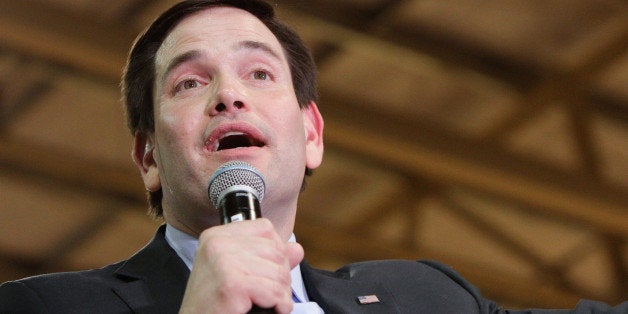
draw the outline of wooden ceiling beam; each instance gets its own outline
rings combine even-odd
[[[411,137],[401,138],[375,125],[371,127],[359,127],[347,124],[346,120],[328,115],[325,137],[325,142],[333,147],[380,165],[386,168],[428,179],[447,186],[459,186],[515,201],[529,208],[539,210],[544,214],[550,214],[562,219],[570,219],[602,233],[628,237],[628,204],[625,191],[616,188],[614,193],[609,193],[608,189],[602,189],[593,182],[577,176],[548,176],[548,172],[538,173],[533,164],[517,170],[507,165],[515,162],[517,158],[509,158],[498,152],[489,151],[481,154],[471,148],[472,144],[448,145],[439,148],[432,144],[418,143]],[[486,156],[487,153],[501,155],[501,161],[495,162],[499,156]]]
[[[13,1],[9,0],[0,0],[0,46],[57,63],[73,67],[88,73],[116,81],[120,79],[128,50],[136,34],[136,30],[128,28],[120,24],[100,22],[92,17],[73,14],[53,6],[46,2],[30,0]]]
[[[103,162],[97,162],[93,160],[87,160],[81,156],[71,154],[65,151],[18,139],[12,137],[0,136],[0,166],[8,171],[47,180],[90,193],[114,198],[124,202],[136,204],[142,203],[146,205],[146,197],[140,175],[131,168],[127,168],[114,164]]]
[[[336,28],[351,32],[355,35],[365,36],[385,43],[388,45],[427,53],[449,63],[459,65],[500,78],[514,85],[527,87],[529,83],[538,80],[542,71],[539,65],[525,63],[518,60],[513,60],[496,52],[488,50],[476,44],[460,42],[453,38],[449,38],[425,29],[417,30],[416,28],[392,27],[385,22],[395,18],[391,16],[392,9],[378,8],[381,12],[377,19],[373,19],[373,12],[356,10],[349,5],[341,5],[303,0],[294,1],[290,0],[276,0],[279,4],[279,9],[286,11],[286,15],[294,15],[296,20],[315,20],[319,23],[328,23]],[[394,5],[400,5],[404,1],[394,1]],[[331,36],[338,36],[330,32],[325,32]]]
[[[340,29],[381,41],[393,47],[401,47],[429,54],[449,63],[459,65],[500,79],[511,84],[515,87],[524,90],[537,85],[544,80],[563,79],[567,78],[574,82],[585,81],[577,87],[583,92],[591,92],[590,82],[583,79],[594,77],[596,73],[607,68],[627,51],[628,25],[626,17],[628,12],[619,13],[600,29],[579,42],[566,53],[564,59],[551,64],[529,60],[519,60],[473,42],[464,42],[460,39],[427,27],[423,29],[398,27],[392,27],[387,22],[394,18],[394,8],[402,4],[404,0],[394,0],[380,6],[374,11],[356,9],[350,4],[336,3],[332,1],[310,1],[304,0],[294,1],[278,0],[279,10],[286,11],[285,15],[292,16],[303,24],[305,20],[329,23],[333,28]],[[340,37],[331,32],[324,32],[332,37]]]

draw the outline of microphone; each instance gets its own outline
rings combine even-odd
[[[214,207],[220,212],[222,224],[245,220],[254,220],[261,217],[261,212],[259,202],[264,198],[265,183],[263,177],[253,166],[246,162],[235,160],[225,163],[219,167],[211,177],[209,181],[208,192],[209,197]]]
[[[208,195],[214,207],[220,211],[221,219],[223,225],[233,222],[247,220],[254,220],[261,217],[261,212],[259,202],[264,198],[265,184],[263,177],[253,166],[246,162],[234,160],[221,165],[210,178],[208,189]],[[274,309],[264,309],[254,305],[248,313],[252,314],[275,313]]]

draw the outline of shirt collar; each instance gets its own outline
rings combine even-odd
[[[166,224],[165,238],[168,244],[174,249],[177,254],[191,271],[196,249],[198,245],[198,239],[179,230],[175,228],[168,224]]]
[[[175,228],[168,224],[166,224],[165,238],[168,244],[174,249],[177,254],[191,271],[195,255],[196,249],[198,245],[198,239]],[[291,286],[294,292],[301,302],[308,302],[309,300],[305,288],[299,265],[298,263],[291,271]],[[296,238],[294,234],[292,234],[288,242],[296,242]]]

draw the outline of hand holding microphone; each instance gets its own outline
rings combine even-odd
[[[222,225],[209,228],[201,233],[193,267],[188,283],[181,310],[182,313],[210,313],[245,312],[251,309],[251,313],[289,313],[293,307],[290,284],[290,270],[300,262],[303,257],[303,248],[295,243],[289,243],[278,235],[269,219],[261,219],[260,202],[264,196],[265,185],[261,174],[249,164],[241,161],[233,161],[224,164],[211,177],[208,192],[210,199],[221,215]]]

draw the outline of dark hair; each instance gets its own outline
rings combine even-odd
[[[170,32],[174,28],[186,17],[194,13],[213,7],[228,6],[242,9],[252,14],[262,21],[276,37],[286,53],[296,97],[300,108],[306,108],[312,101],[316,102],[318,97],[317,93],[316,70],[315,63],[309,50],[298,35],[290,28],[276,19],[273,7],[266,2],[255,0],[188,0],[176,4],[157,18],[136,40],[130,52],[123,76],[122,87],[123,98],[126,107],[127,123],[132,134],[150,132],[154,131],[154,114],[153,91],[156,73],[155,66],[156,53]],[[151,213],[158,218],[164,214],[161,202],[163,194],[160,190],[155,192],[148,192],[148,199]],[[305,175],[311,175],[311,169],[305,168]],[[302,188],[306,185],[304,180]]]

